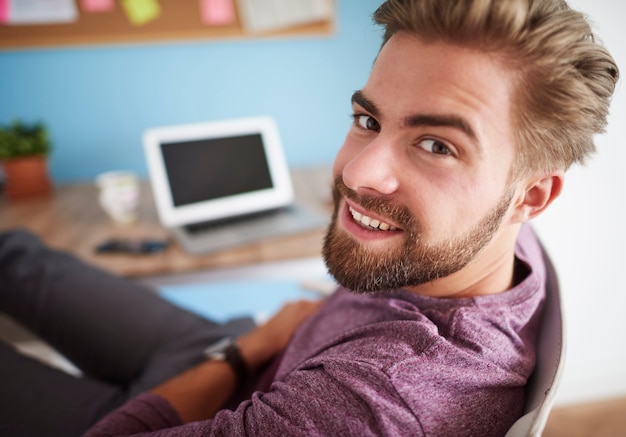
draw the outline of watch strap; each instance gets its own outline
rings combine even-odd
[[[247,381],[248,375],[248,369],[246,364],[241,354],[240,348],[237,343],[233,341],[225,350],[225,360],[231,367],[233,369],[238,381],[238,386],[240,387]]]
[[[240,351],[239,347],[234,338],[226,337],[215,344],[207,348],[204,353],[205,357],[210,360],[224,360],[233,370],[237,379],[239,388],[247,379],[249,371]]]

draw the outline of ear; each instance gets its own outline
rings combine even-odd
[[[520,199],[514,208],[512,218],[512,222],[517,223],[523,223],[539,215],[560,195],[564,181],[564,171],[559,169],[544,175],[530,179],[525,182],[521,182],[520,186],[524,187],[524,191],[519,196]]]

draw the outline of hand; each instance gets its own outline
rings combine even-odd
[[[293,333],[300,324],[308,317],[319,310],[324,300],[316,301],[301,300],[288,303],[281,308],[268,322],[260,326],[251,332],[238,338],[238,343],[243,357],[250,370],[254,370],[280,352],[286,347]]]
[[[234,372],[225,361],[205,361],[156,387],[152,391],[167,400],[176,410],[183,421],[187,422],[206,419],[212,417],[224,404],[235,390],[237,383]],[[305,318],[317,311],[321,306],[323,302],[301,301],[286,304],[286,305],[265,324],[238,339],[242,356],[251,371],[263,364],[285,348],[295,330]]]

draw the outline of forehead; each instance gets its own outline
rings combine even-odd
[[[412,116],[427,115],[454,117],[466,122],[481,144],[506,141],[514,145],[512,115],[513,73],[505,67],[502,61],[492,54],[473,49],[441,42],[425,43],[417,37],[400,31],[384,45],[379,54],[363,92],[381,111],[381,116],[398,123]]]

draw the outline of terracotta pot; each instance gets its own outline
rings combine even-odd
[[[47,156],[35,155],[2,160],[2,165],[5,176],[5,191],[10,200],[14,200],[31,197],[45,195],[51,192],[51,184],[47,167]]]

